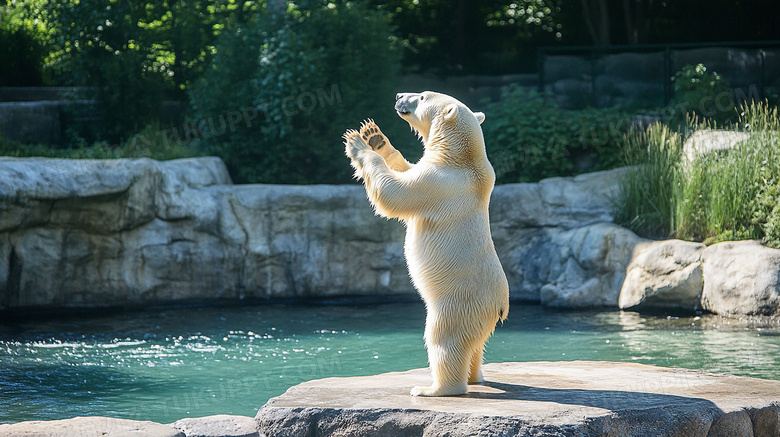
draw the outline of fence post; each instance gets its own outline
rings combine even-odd
[[[538,91],[543,94],[544,93],[545,83],[544,69],[546,52],[548,52],[544,48],[540,48],[538,54]]]
[[[595,108],[597,107],[596,86],[596,49],[592,49],[590,58],[591,70],[591,106]]]
[[[669,106],[671,99],[671,75],[672,77],[671,68],[671,50],[669,46],[666,46],[664,50],[664,68],[663,66],[664,76],[664,106]]]
[[[759,92],[762,99],[766,99],[765,88],[765,79],[766,81],[765,74],[766,54],[765,49],[759,47],[760,76],[759,83]]]

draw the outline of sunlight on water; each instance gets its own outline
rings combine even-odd
[[[424,307],[413,303],[364,307],[271,306],[246,308],[181,310],[7,325],[0,326],[0,423],[67,418],[82,415],[101,415],[169,423],[182,418],[218,414],[252,415],[270,398],[303,381],[324,377],[366,375],[427,366],[423,343]],[[513,305],[509,320],[499,328],[487,347],[486,361],[589,360],[628,361],[780,380],[780,326],[760,325],[708,316],[674,318],[645,316],[629,312],[553,311],[534,306]]]

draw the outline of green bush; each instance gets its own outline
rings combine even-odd
[[[77,159],[104,159],[137,158],[145,157],[160,160],[167,160],[199,156],[199,150],[167,140],[159,134],[165,131],[159,124],[151,124],[119,144],[111,145],[104,141],[99,141],[92,143],[87,143],[83,138],[76,135],[70,139],[68,148],[56,148],[46,144],[29,144],[8,140],[0,136],[0,156],[21,157],[43,157]]]
[[[342,183],[351,180],[351,170],[344,157],[341,136],[347,128],[356,128],[363,118],[373,117],[390,137],[395,131],[391,119],[400,127],[393,110],[394,83],[399,66],[399,53],[391,46],[389,17],[360,3],[342,2],[332,3],[308,2],[282,16],[261,12],[246,22],[225,30],[217,42],[213,66],[190,90],[192,121],[206,127],[199,141],[204,149],[223,158],[236,182],[309,183]],[[231,118],[241,120],[223,128]]]
[[[498,183],[531,182],[549,177],[570,175],[586,171],[602,170],[615,167],[621,163],[617,152],[628,125],[628,116],[617,108],[597,109],[591,108],[573,111],[561,109],[553,99],[537,92],[515,87],[503,95],[500,101],[489,104],[486,110],[486,121],[482,126],[488,154],[496,171]]]
[[[616,200],[615,220],[641,235],[652,238],[667,238],[672,237],[712,244],[720,241],[765,238],[771,244],[778,244],[780,237],[777,226],[780,221],[780,212],[775,208],[779,201],[777,183],[780,179],[780,145],[777,109],[767,107],[764,103],[743,107],[738,125],[734,128],[751,134],[748,138],[726,151],[712,152],[689,162],[683,155],[681,135],[662,124],[653,125],[644,132],[634,132],[628,136],[625,145],[625,163],[636,167],[621,182],[620,192]]]
[[[63,84],[88,87],[94,91],[92,98],[96,99],[101,117],[93,123],[99,125],[98,136],[115,144],[159,119],[163,100],[185,100],[184,90],[201,73],[210,60],[212,45],[219,19],[227,19],[222,0],[171,0],[163,2],[148,2],[89,0],[65,0],[46,4],[52,30],[51,44],[58,49],[51,54],[50,71]]]
[[[672,114],[671,125],[686,125],[686,114],[691,114],[701,119],[717,126],[722,126],[736,121],[737,114],[732,106],[734,93],[727,80],[715,72],[709,73],[703,63],[695,66],[686,65],[671,78],[673,85],[673,98],[671,102]],[[724,97],[728,97],[728,105],[723,105]]]

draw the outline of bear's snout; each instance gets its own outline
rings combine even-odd
[[[398,93],[396,96],[395,110],[400,114],[408,114],[413,112],[420,98],[421,94],[409,93]]]

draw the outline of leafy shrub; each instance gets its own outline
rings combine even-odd
[[[671,78],[673,84],[672,115],[672,124],[686,125],[686,113],[692,114],[717,126],[722,126],[731,122],[735,121],[737,115],[732,105],[734,93],[727,80],[715,72],[709,73],[703,64],[697,64],[696,66],[686,65]],[[722,105],[724,96],[729,96],[728,105]]]
[[[486,110],[486,121],[482,126],[488,154],[496,171],[498,183],[526,182],[535,181],[548,177],[571,175],[580,172],[613,168],[621,163],[618,157],[618,146],[628,126],[628,117],[617,108],[597,109],[588,109],[572,111],[561,109],[552,98],[531,90],[515,87],[503,95],[501,100],[490,104]]]
[[[89,0],[65,0],[48,3],[47,8],[53,29],[52,44],[59,49],[52,54],[51,71],[60,81],[69,85],[89,87],[94,90],[101,117],[94,122],[100,125],[100,137],[116,143],[160,118],[161,103],[165,100],[183,100],[185,96],[183,91],[203,70],[210,59],[210,44],[214,41],[216,24],[225,16],[221,11],[221,0],[175,0],[163,2],[148,2]]]
[[[754,202],[755,210],[753,218],[753,223],[759,225],[764,235],[764,243],[768,246],[775,248],[780,248],[780,183],[776,180],[771,180],[761,189]]]
[[[104,159],[137,158],[145,157],[160,160],[167,160],[199,156],[198,151],[188,146],[165,140],[159,133],[165,131],[157,124],[151,124],[119,144],[111,145],[104,141],[88,143],[81,137],[74,135],[69,144],[70,148],[55,148],[46,144],[27,144],[16,141],[7,140],[0,136],[0,156],[21,157],[43,157],[77,159]]]
[[[339,2],[328,7],[318,1],[303,5],[284,16],[261,12],[245,23],[225,30],[217,42],[213,66],[191,89],[192,119],[209,126],[200,140],[202,147],[224,159],[236,182],[311,183],[339,183],[351,180],[351,171],[343,155],[342,134],[349,127],[355,128],[363,118],[373,117],[391,135],[393,125],[382,121],[397,118],[392,109],[393,85],[399,66],[399,54],[390,44],[391,29],[386,15],[357,3]],[[229,114],[238,114],[242,121],[227,129],[220,128]]]

